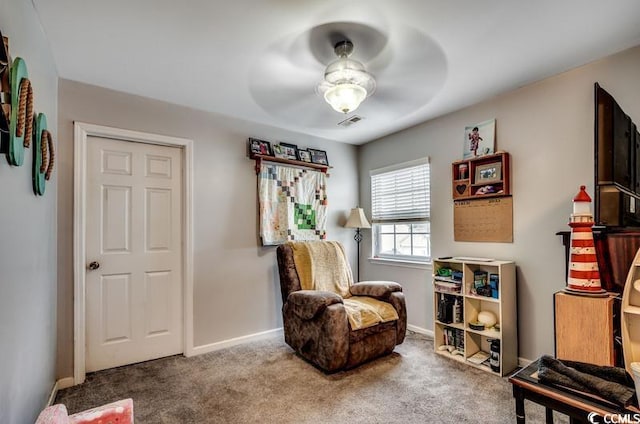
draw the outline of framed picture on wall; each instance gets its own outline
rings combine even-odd
[[[312,162],[311,157],[311,155],[309,151],[305,149],[299,149],[298,152],[298,159],[301,161],[310,163]]]
[[[273,147],[273,152],[275,157],[280,158],[285,158],[285,155],[284,150],[280,144],[274,144]]]
[[[272,156],[273,155],[270,143],[266,141],[252,138],[248,138],[249,144],[250,156],[252,157],[257,154],[262,155]]]
[[[311,162],[314,163],[328,166],[328,160],[326,151],[325,151],[309,148],[308,150],[310,154],[311,158]]]
[[[281,149],[282,147],[283,158],[294,160],[298,160],[298,150],[297,145],[292,144],[288,143],[280,143]]]

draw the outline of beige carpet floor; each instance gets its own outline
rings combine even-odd
[[[85,383],[59,392],[56,402],[66,404],[71,413],[127,397],[133,398],[136,424],[175,423],[486,423],[516,423],[511,387],[506,378],[501,378],[436,355],[431,340],[411,332],[404,343],[396,348],[394,353],[347,372],[325,375],[293,353],[280,336],[190,358],[176,356],[89,374]],[[540,406],[526,402],[527,423],[544,423],[544,410]],[[557,415],[556,422],[567,422],[566,417]]]

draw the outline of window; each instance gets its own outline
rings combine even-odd
[[[379,258],[425,262],[429,260],[431,255],[430,246],[430,221],[429,164],[428,157],[377,170],[371,171],[372,209],[373,252],[374,258]]]

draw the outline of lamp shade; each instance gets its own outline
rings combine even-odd
[[[352,208],[349,216],[345,225],[346,228],[371,228],[371,227],[366,217],[362,208]]]
[[[339,84],[327,90],[324,95],[325,99],[332,107],[335,110],[346,114],[355,110],[367,96],[367,91],[363,88],[354,84],[346,83],[344,84]]]

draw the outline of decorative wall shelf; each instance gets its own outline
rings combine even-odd
[[[452,163],[452,196],[454,200],[463,200],[483,198],[500,197],[511,195],[510,186],[510,168],[509,153],[503,152],[494,154],[488,155],[457,161]]]
[[[326,173],[332,168],[331,166],[296,160],[280,158],[274,156],[255,154],[249,157],[255,161],[255,168],[256,174],[260,174],[261,165],[263,161],[279,163],[296,166],[311,168],[318,170],[321,172]]]

